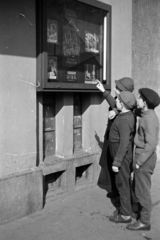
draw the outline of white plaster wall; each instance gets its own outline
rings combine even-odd
[[[151,88],[156,91],[157,91],[160,96],[160,92],[160,45],[160,1],[133,0],[133,36],[132,42],[133,60],[132,75],[135,81],[135,93],[138,97],[138,89],[145,87]],[[160,161],[160,140],[157,147],[157,151],[158,161]],[[160,123],[160,105],[155,110],[158,116]],[[159,140],[160,138],[160,132],[159,134]]]
[[[36,165],[36,86],[35,88],[36,80],[36,47],[35,14],[35,2],[31,0],[22,1],[18,0],[11,4],[9,0],[7,0],[1,3],[0,14],[0,176],[32,167]]]
[[[112,44],[111,55],[111,70],[112,90],[113,90],[114,85],[114,81],[121,78],[125,76],[131,77],[132,73],[132,0],[102,0],[100,1],[108,4],[112,6],[112,36],[111,40]]]

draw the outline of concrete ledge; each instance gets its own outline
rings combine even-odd
[[[13,220],[23,217],[43,208],[43,183],[42,172],[40,169],[36,168],[34,169],[26,170],[26,171],[19,173],[11,174],[7,176],[0,177],[0,224],[6,223]]]
[[[43,164],[40,165],[40,167],[42,170],[44,176],[48,174],[60,171],[67,170],[70,161],[72,163],[74,167],[75,167],[87,164],[92,163],[97,159],[99,159],[100,153],[101,152],[96,151],[91,153],[89,152],[80,151],[73,155],[69,157],[65,157],[63,158],[55,156],[49,157],[44,160]]]
[[[80,152],[70,157],[64,158],[51,158],[44,162],[40,167],[26,170],[21,172],[13,173],[7,175],[1,176],[0,181],[0,224],[4,224],[11,221],[21,218],[40,210],[44,207],[44,202],[51,201],[63,195],[71,194],[81,189],[86,188],[97,183],[97,177],[99,173],[98,168],[99,164],[99,157],[100,153],[96,151],[91,153],[87,152]],[[86,177],[76,181],[76,169],[81,168],[83,172],[83,167],[87,169]],[[47,197],[45,192],[46,188],[46,184],[45,180],[50,174],[53,175],[53,183],[51,181],[51,186],[53,185],[53,188],[48,189]],[[59,176],[57,179],[57,175]]]
[[[80,151],[82,152],[78,152],[72,156],[65,158],[52,157],[45,159],[44,163],[40,166],[42,170],[44,177],[44,187],[45,187],[44,191],[46,194],[44,197],[44,204],[49,201],[51,201],[58,197],[62,196],[62,194],[66,194],[65,195],[74,193],[74,192],[87,187],[91,185],[95,185],[97,182],[98,177],[99,173],[99,169],[98,167],[100,152],[97,151],[93,152],[84,152]],[[47,176],[52,177],[52,175],[54,179],[50,179],[50,185],[54,187],[51,187],[47,186]],[[59,178],[55,178],[54,173],[59,173]],[[77,178],[76,174],[81,175],[77,177],[80,179],[78,181]],[[77,171],[81,171],[78,174]],[[83,173],[84,170],[84,175]]]

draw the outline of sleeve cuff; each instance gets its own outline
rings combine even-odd
[[[144,165],[139,161],[137,159],[137,163],[136,164],[140,166]]]
[[[112,166],[121,167],[121,162],[116,159],[114,159],[114,161],[112,165]]]
[[[109,91],[105,91],[104,93],[103,91],[103,97],[107,97],[108,96],[110,92]]]

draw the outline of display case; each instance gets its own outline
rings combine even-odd
[[[41,4],[38,5],[38,21],[39,25],[37,39],[38,39],[37,50],[37,91],[97,91],[96,84],[98,79],[103,83],[106,89],[110,89],[111,83],[110,84],[111,61],[111,6],[108,5],[95,0],[41,0]]]

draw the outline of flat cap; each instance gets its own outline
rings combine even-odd
[[[136,106],[136,102],[137,104],[136,99],[133,93],[132,93],[128,91],[122,91],[119,96],[120,100],[124,103],[127,108],[127,109],[131,110],[135,108]]]
[[[146,101],[146,102],[148,106],[148,107],[153,109],[159,105],[160,103],[160,98],[158,94],[158,93],[153,90],[149,88],[141,88],[140,90],[139,88],[139,93],[143,100]]]

